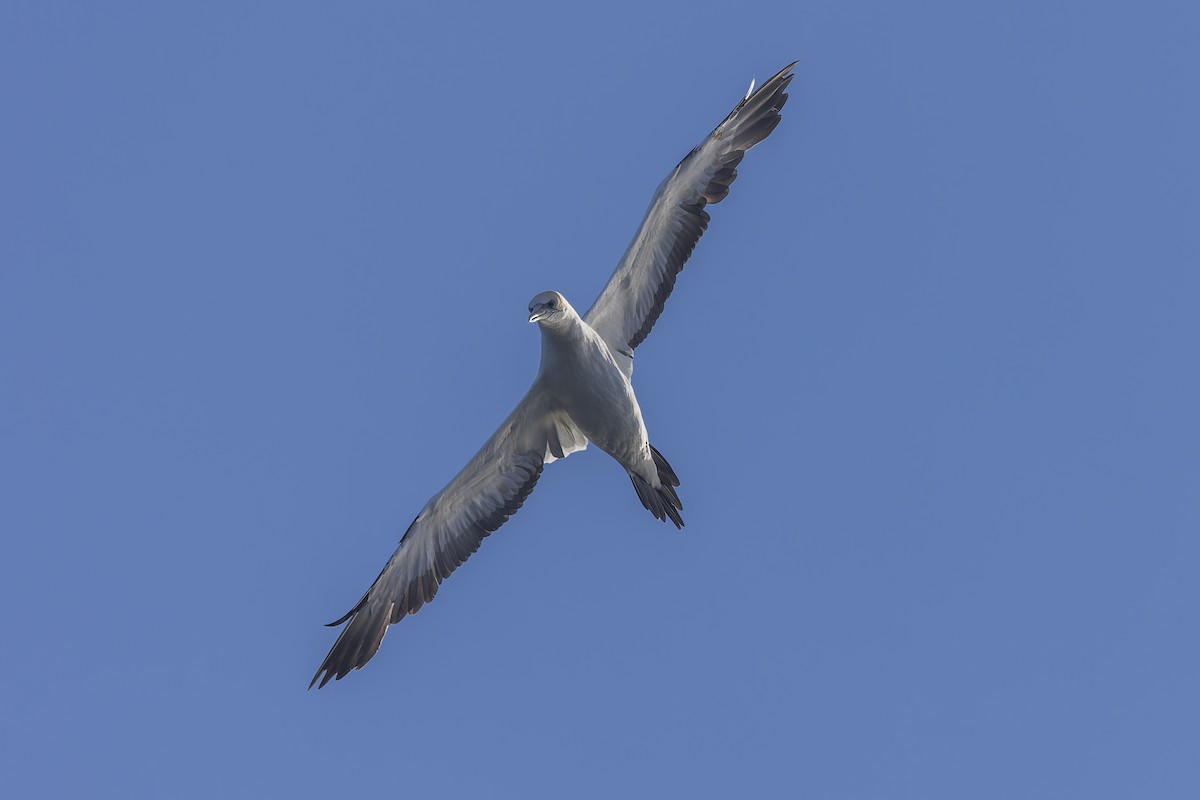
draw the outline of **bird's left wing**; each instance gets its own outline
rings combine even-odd
[[[415,612],[435,596],[440,583],[477,550],[483,538],[500,527],[519,509],[536,484],[545,464],[586,448],[587,440],[566,414],[551,407],[539,382],[535,382],[523,400],[463,470],[440,492],[431,499],[410,526],[376,580],[353,609],[330,626],[349,621],[310,683],[310,688],[319,681],[321,687],[366,664],[377,651],[388,626]]]
[[[736,167],[748,150],[768,136],[780,120],[779,112],[788,97],[785,91],[792,78],[793,63],[766,81],[757,91],[748,92],[727,118],[670,173],[656,191],[646,215],[629,248],[590,310],[584,316],[585,321],[605,339],[622,369],[631,375],[633,350],[645,339],[661,312],[679,274],[710,220],[704,206],[724,200],[737,173]]]

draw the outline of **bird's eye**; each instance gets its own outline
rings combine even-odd
[[[552,298],[548,301],[547,306],[552,309],[556,309],[558,307],[558,303],[557,298]]]

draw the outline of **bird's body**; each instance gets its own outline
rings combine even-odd
[[[561,324],[553,325],[539,321],[542,328],[541,363],[535,383],[559,407],[563,409],[589,441],[618,461],[627,470],[653,483],[657,481],[644,420],[630,378],[623,373],[602,337],[577,315],[573,308],[559,295],[559,300],[565,307]]]
[[[772,77],[757,92],[752,89],[717,128],[682,160],[658,187],[649,209],[630,246],[592,307],[582,317],[559,292],[542,292],[529,303],[529,321],[538,323],[542,336],[541,363],[536,379],[520,403],[460,473],[423,507],[375,581],[351,611],[331,625],[347,623],[310,684],[325,684],[363,666],[374,656],[388,627],[432,600],[442,581],[477,549],[483,538],[501,526],[526,500],[546,464],[584,449],[590,442],[615,459],[628,474],[641,503],[657,518],[683,528],[678,476],[652,444],[632,384],[634,349],[644,340],[658,318],[680,272],[710,220],[704,206],[724,199],[746,151],[768,136],[779,121],[794,63]]]

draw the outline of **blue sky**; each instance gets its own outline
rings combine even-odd
[[[0,11],[0,487],[0,595],[6,610],[0,762],[19,796],[321,797],[375,793],[456,797],[1189,798],[1200,792],[1200,542],[1200,325],[1200,123],[1197,12],[1190,3],[632,3],[465,6],[388,3],[92,4],[7,2]],[[651,519],[612,460],[592,450],[549,468],[527,506],[446,583],[434,604],[392,629],[373,663],[320,693],[304,690],[336,634],[322,627],[358,599],[422,504],[462,466],[521,396],[537,369],[538,333],[524,319],[528,298],[553,287],[585,308],[611,272],[661,177],[724,116],[746,87],[799,58],[782,126],[747,157],[652,335],[639,350],[635,382],[652,438],[680,474],[687,527],[680,533]]]

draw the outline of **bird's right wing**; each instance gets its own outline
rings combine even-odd
[[[536,484],[545,464],[586,448],[587,440],[567,415],[551,407],[538,381],[485,445],[443,490],[432,498],[411,525],[377,579],[351,611],[330,626],[349,621],[310,683],[310,688],[319,681],[321,686],[365,665],[377,651],[388,626],[415,612],[436,595],[440,582],[477,550],[483,538],[500,527],[523,503]]]
[[[779,113],[788,96],[785,91],[792,78],[793,63],[766,81],[757,91],[749,92],[719,126],[678,164],[657,189],[644,219],[626,253],[584,319],[606,342],[627,376],[632,371],[632,351],[645,339],[662,311],[678,275],[710,221],[704,206],[724,200],[737,173],[736,168],[746,151],[767,137],[781,119]]]

